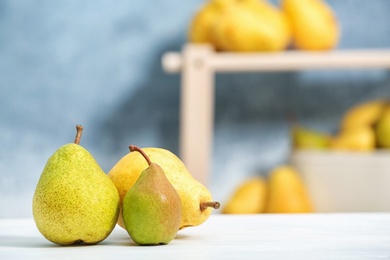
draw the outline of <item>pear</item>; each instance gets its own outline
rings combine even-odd
[[[268,199],[266,209],[265,211],[268,213],[309,213],[313,212],[313,208],[311,200],[307,190],[304,184],[299,175],[292,167],[288,166],[279,166],[270,173],[268,186],[269,188]]]
[[[211,0],[202,6],[195,14],[190,23],[188,37],[190,42],[195,43],[208,43],[214,45],[218,50],[219,48],[212,35],[212,29],[214,25],[219,19],[222,13],[228,8],[238,0]]]
[[[378,146],[384,148],[390,148],[390,105],[388,105],[381,116],[375,127],[375,132],[377,140]]]
[[[211,214],[213,209],[219,208],[220,204],[212,200],[211,194],[207,188],[195,179],[191,175],[181,160],[174,154],[166,149],[149,147],[142,149],[149,158],[160,166],[165,173],[168,180],[179,194],[182,204],[182,217],[180,225],[180,229],[192,226],[197,226],[206,221]],[[144,169],[149,166],[141,154],[130,152],[121,158],[113,167],[108,174],[111,179],[117,188],[122,202],[128,191],[135,183]],[[121,214],[117,222],[121,227],[125,227]]]
[[[311,129],[298,125],[294,125],[292,128],[292,144],[295,149],[308,149],[321,150],[325,150],[329,148],[331,138],[328,134],[315,130]]]
[[[330,148],[334,150],[347,151],[366,152],[375,150],[376,144],[376,140],[375,133],[373,128],[369,126],[360,126],[362,127],[351,128],[345,129],[347,130],[342,130],[339,134],[332,139],[330,144]]]
[[[100,242],[106,238],[112,231],[117,221],[119,212],[119,195],[117,189],[92,156],[86,149],[79,145],[83,127],[78,124],[76,137],[74,143],[67,144],[59,148],[48,160],[41,175],[34,194],[32,207],[34,220],[38,229],[47,240],[60,245],[85,244],[95,244]]]
[[[139,148],[135,146],[130,146],[131,151],[137,151],[144,157],[148,164],[148,166],[141,174],[136,182],[128,191],[123,202],[123,219],[126,229],[133,240],[140,245],[152,245],[167,244],[175,238],[180,226],[182,214],[182,205],[180,197],[167,178],[163,170],[158,164],[151,162],[149,157]]]
[[[343,116],[341,124],[341,129],[345,130],[353,128],[357,128],[367,126],[371,127],[371,126],[375,125],[381,116],[386,106],[387,101],[384,99],[375,99],[377,100],[372,100],[361,103],[354,106],[347,111]]]
[[[266,1],[244,0],[235,4],[233,8],[228,8],[220,15],[220,19],[215,23],[212,29],[212,33],[214,41],[221,49],[226,51],[241,52],[277,51],[285,50],[291,39],[291,33],[287,18],[281,11]]]
[[[267,188],[264,178],[257,176],[249,179],[240,184],[226,204],[222,210],[222,214],[250,214],[263,213],[265,209],[266,202]]]
[[[292,28],[293,40],[294,45],[297,49],[313,51],[322,50],[328,50],[336,47],[339,41],[340,33],[340,27],[336,17],[332,9],[325,1],[319,0],[282,0],[281,5],[283,10],[287,16]]]

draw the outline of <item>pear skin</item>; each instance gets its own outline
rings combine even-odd
[[[85,244],[95,244],[105,239],[112,231],[117,221],[119,212],[119,196],[115,186],[103,171],[89,152],[79,144],[82,128],[81,126],[77,126],[78,132],[75,143],[66,144],[60,148],[49,158],[37,184],[33,199],[33,216],[38,229],[47,240],[60,245]]]
[[[294,46],[298,49],[311,51],[326,50],[332,49],[336,47],[339,41],[340,35],[340,26],[336,16],[330,6],[325,1],[319,0],[282,0],[281,3],[282,9],[287,16],[292,28],[293,40]]]
[[[279,166],[270,173],[268,185],[268,199],[266,209],[266,213],[309,213],[313,212],[313,208],[311,200],[307,190],[303,182],[298,174],[295,170],[288,166]]]
[[[165,149],[148,147],[150,148],[141,148],[149,158],[163,169],[167,178],[180,196],[182,203],[182,217],[180,229],[187,227],[199,225],[206,221],[211,214],[213,209],[219,207],[219,203],[213,201],[210,191],[203,185],[195,179],[191,175],[181,160],[175,154]],[[141,173],[148,165],[142,155],[137,152],[130,152],[121,158],[107,174],[117,188],[122,203],[127,192],[132,187],[139,177]],[[122,227],[125,227],[121,213],[117,223]]]
[[[265,180],[261,177],[252,177],[239,185],[227,202],[222,210],[222,214],[250,214],[263,213],[265,209],[267,192],[267,188]]]

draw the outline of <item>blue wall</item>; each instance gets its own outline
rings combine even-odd
[[[160,59],[165,51],[179,51],[186,40],[186,30],[192,15],[203,2],[199,0],[187,1],[110,1],[104,0],[72,1],[28,0],[22,1],[0,0],[0,217],[31,217],[31,199],[36,184],[48,157],[63,144],[73,141],[76,124],[83,124],[85,128],[82,143],[95,157],[106,172],[125,154],[130,143],[142,146],[161,146],[178,153],[178,139],[180,75],[168,75],[161,70]],[[239,181],[249,175],[263,174],[276,165],[285,161],[289,151],[288,128],[285,118],[287,113],[294,113],[307,125],[330,131],[335,131],[342,112],[352,105],[368,99],[390,95],[389,74],[385,71],[359,71],[355,70],[291,73],[257,73],[218,75],[216,83],[216,121],[212,175],[210,187],[216,199],[223,201]],[[340,48],[390,48],[390,0],[347,0],[343,1],[329,0],[339,18],[343,32]]]

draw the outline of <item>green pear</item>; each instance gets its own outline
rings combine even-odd
[[[86,149],[79,145],[83,127],[78,124],[76,137],[74,143],[67,144],[58,149],[48,160],[41,175],[34,194],[33,201],[33,216],[38,229],[47,240],[60,245],[85,244],[95,244],[100,242],[106,238],[112,231],[116,224],[119,212],[119,195],[117,190],[112,182],[103,171],[93,157]]]
[[[123,203],[123,218],[126,229],[134,242],[140,245],[152,245],[167,244],[175,238],[180,226],[182,214],[182,207],[181,200],[178,194],[167,178],[163,170],[158,164],[151,162],[148,156],[139,148],[135,146],[131,146],[131,150],[139,152],[146,159],[148,166],[141,174],[135,184],[130,188],[125,197]]]
[[[169,181],[178,193],[182,202],[182,217],[180,229],[197,226],[205,222],[211,214],[213,209],[219,209],[220,203],[213,200],[210,191],[201,183],[192,176],[182,161],[173,153],[166,149],[153,147],[148,147],[142,149],[152,161],[158,164],[164,171]],[[122,202],[130,187],[134,185],[143,170],[148,166],[143,156],[139,153],[130,152],[121,158],[108,173],[109,176],[117,188]],[[125,228],[121,214],[118,219],[118,225]]]
[[[331,138],[328,134],[311,129],[297,125],[295,125],[292,129],[292,144],[295,149],[307,149],[324,150],[328,148],[330,143]]]
[[[390,148],[390,105],[387,105],[384,111],[376,125],[375,130],[378,146],[384,148]]]

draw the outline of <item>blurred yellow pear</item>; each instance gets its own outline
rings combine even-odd
[[[375,149],[376,141],[375,133],[373,129],[369,126],[361,126],[363,127],[349,128],[344,130],[338,135],[332,139],[330,147],[335,150],[348,151],[360,151],[362,152],[367,151],[371,151]]]
[[[343,130],[352,128],[356,128],[366,126],[373,126],[379,119],[386,105],[386,100],[381,100],[373,100],[358,104],[354,106],[345,113],[342,119],[341,126]]]
[[[390,106],[387,106],[384,111],[375,128],[377,140],[379,147],[386,148],[390,148]]]
[[[266,184],[265,180],[261,177],[254,177],[247,180],[240,185],[235,191],[224,207],[221,213],[228,214],[251,214],[260,213],[264,212],[266,200]]]
[[[292,29],[294,46],[299,49],[306,50],[326,50],[334,48],[338,43],[340,35],[340,31],[339,24],[330,6],[325,3],[327,2],[320,0],[282,0],[281,5],[289,20]]]
[[[291,36],[289,25],[287,19],[283,13],[266,1],[245,0],[239,2],[231,8],[225,10],[218,21],[213,28],[213,40],[221,49],[226,51],[241,52],[274,51],[279,51],[285,49],[290,42]]]
[[[222,12],[231,5],[238,1],[236,0],[212,0],[203,5],[195,14],[190,24],[188,37],[190,42],[195,43],[207,43],[215,45],[213,41],[212,33],[212,29],[214,25],[218,20]]]
[[[270,173],[268,185],[268,197],[266,209],[266,213],[309,213],[313,212],[313,208],[311,200],[304,184],[297,172],[289,166],[279,166]]]

